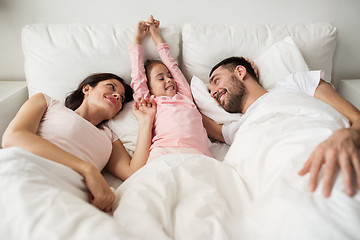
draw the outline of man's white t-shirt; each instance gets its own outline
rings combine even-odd
[[[299,91],[311,96],[314,96],[316,89],[320,83],[320,79],[323,79],[324,75],[323,71],[311,71],[307,72],[297,72],[293,73],[286,77],[282,80],[278,82],[274,89],[263,95],[254,102],[241,117],[240,120],[222,126],[222,134],[224,138],[226,144],[231,145],[233,142],[236,134],[241,124],[245,121],[247,117],[256,106],[261,102],[263,98],[269,94],[275,94],[281,91]]]

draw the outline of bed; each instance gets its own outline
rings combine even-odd
[[[313,194],[307,191],[308,176],[301,177],[296,174],[315,146],[337,129],[349,126],[347,119],[329,106],[321,102],[309,106],[309,101],[293,94],[280,110],[279,99],[274,96],[244,123],[231,146],[208,140],[214,158],[196,154],[173,154],[163,156],[149,163],[123,182],[107,173],[102,172],[116,195],[112,213],[106,214],[89,204],[86,188],[80,175],[64,166],[42,158],[19,148],[0,149],[0,178],[1,204],[0,233],[1,239],[224,239],[358,239],[360,235],[360,195],[358,191],[354,197],[345,196],[342,187],[341,176],[337,177],[332,195],[329,199],[323,198],[320,187]],[[292,72],[321,69],[325,72],[324,80],[331,82],[332,60],[336,45],[338,30],[329,23],[322,23],[265,25],[187,24],[181,27],[174,25],[166,25],[162,27],[163,38],[170,44],[171,50],[191,84],[192,93],[200,111],[217,122],[226,124],[243,117],[239,114],[229,114],[219,107],[207,92],[208,73],[212,66],[224,58],[235,55],[245,56],[253,59],[260,72],[260,81],[266,89],[272,89],[278,80]],[[66,94],[77,86],[78,82],[89,74],[100,72],[114,72],[130,83],[130,63],[127,50],[133,35],[133,28],[119,24],[35,24],[24,27],[22,33],[26,79],[30,96],[41,91],[56,99],[64,100]],[[137,124],[131,113],[131,102],[116,117],[108,122],[109,127],[117,134],[131,155],[135,147]],[[151,39],[146,39],[144,43],[146,51],[145,58],[158,58]],[[286,111],[294,117],[281,122],[278,111]],[[303,122],[298,119],[307,111],[312,117]]]

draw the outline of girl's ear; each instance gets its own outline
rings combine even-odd
[[[90,88],[90,85],[86,84],[88,85],[83,86],[82,91],[86,97],[87,96],[88,96]]]
[[[243,81],[244,79],[245,81],[245,76],[247,75],[247,71],[245,67],[241,65],[238,65],[235,69],[235,74],[239,79]]]

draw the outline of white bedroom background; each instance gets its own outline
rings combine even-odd
[[[180,25],[190,22],[227,23],[253,24],[260,23],[300,23],[324,21],[330,22],[338,28],[339,32],[338,44],[334,59],[333,76],[333,82],[336,87],[338,80],[346,78],[360,78],[360,47],[358,41],[360,34],[360,0],[346,0],[340,2],[336,0],[305,0],[301,1],[295,0],[255,0],[251,1],[237,0],[212,1],[206,0],[188,0],[178,1],[166,0],[140,1],[107,0],[0,0],[0,80],[24,80],[23,59],[21,44],[21,29],[25,24],[40,23],[106,23],[119,22],[125,25],[135,25],[138,20],[146,18],[151,12],[165,24],[170,23]]]

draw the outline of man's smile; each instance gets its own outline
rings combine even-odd
[[[220,103],[222,106],[223,104],[224,98],[224,94],[228,91],[225,89],[220,91],[219,92],[216,97],[216,98],[219,104]]]

